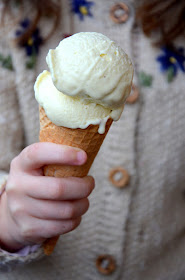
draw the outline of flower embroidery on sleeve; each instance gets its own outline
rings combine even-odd
[[[157,57],[157,60],[160,64],[160,68],[162,72],[166,72],[168,82],[171,82],[177,74],[178,72],[178,70],[180,70],[185,73],[185,69],[184,64],[185,60],[184,51],[183,47],[176,50],[167,47],[163,47],[162,49],[163,53]]]
[[[32,34],[28,39],[27,41],[19,45],[25,49],[25,52],[26,54],[29,58],[26,63],[26,67],[29,69],[35,68],[34,67],[36,63],[36,58],[39,52],[39,49],[43,41],[41,36],[39,28],[35,28],[35,29]],[[29,19],[25,19],[21,22],[20,23],[20,27],[17,31],[16,29],[16,37],[22,36],[26,31],[29,27],[30,23],[31,23]]]
[[[92,18],[92,14],[90,10],[91,8],[94,4],[95,3],[91,1],[81,0],[71,0],[71,2],[72,12],[79,15],[80,20],[83,20],[84,18],[84,16],[91,16]]]
[[[4,56],[4,55],[0,53],[0,63],[2,67],[12,71],[14,70],[12,62],[12,58],[11,55]]]

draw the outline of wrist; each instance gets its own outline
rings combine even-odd
[[[6,194],[4,191],[0,197],[0,248],[7,251],[12,252],[14,252],[24,247],[25,246],[14,239],[16,238],[12,235],[10,230],[8,226],[8,220],[9,222],[8,214],[6,210],[7,209],[6,204]],[[14,233],[15,235],[15,232]]]

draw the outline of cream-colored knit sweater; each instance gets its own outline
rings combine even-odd
[[[132,1],[127,2],[130,11],[128,21],[123,24],[116,24],[110,19],[109,14],[110,9],[116,1],[110,0],[96,0],[91,8],[93,17],[85,16],[84,20],[80,21],[78,15],[71,14],[69,1],[62,0],[62,19],[61,26],[48,42],[41,47],[35,70],[26,70],[25,63],[27,58],[23,49],[13,44],[12,37],[19,24],[9,19],[6,25],[0,32],[0,53],[5,56],[11,54],[13,63],[14,71],[0,68],[0,159],[1,181],[9,168],[10,161],[26,146],[38,140],[38,106],[34,98],[33,86],[38,73],[47,68],[45,58],[49,48],[55,48],[66,32],[70,34],[82,31],[92,31],[101,32],[117,42],[129,55],[135,64],[135,73],[134,82],[139,89],[140,95],[138,101],[133,104],[126,104],[121,120],[113,125],[90,172],[96,179],[96,188],[90,198],[90,208],[79,227],[74,231],[61,237],[53,254],[49,257],[38,258],[43,254],[41,249],[25,257],[13,256],[0,252],[0,266],[3,270],[0,274],[0,280],[29,280],[33,279],[78,280],[97,280],[102,279],[123,280],[185,280],[185,132],[185,112],[184,73],[180,71],[171,83],[167,83],[165,73],[161,74],[156,57],[161,54],[162,50],[152,47],[150,40],[145,37],[139,29],[134,28],[134,6]],[[119,189],[112,185],[108,178],[110,170],[120,165],[130,173],[130,181],[128,187]],[[103,275],[96,269],[96,259],[103,254],[111,255],[116,260],[116,269],[110,276]],[[139,86],[138,75],[143,71],[154,78],[150,87]],[[41,22],[40,29],[42,34],[46,34],[50,25],[46,20]],[[13,267],[14,271],[10,273],[2,272]],[[182,46],[182,39],[175,45]],[[18,266],[21,262],[25,266]]]

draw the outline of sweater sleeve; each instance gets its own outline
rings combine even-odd
[[[44,256],[42,247],[34,246],[28,246],[24,248],[24,252],[23,254],[23,250],[16,253],[11,254],[11,253],[4,251],[0,249],[0,271],[10,271],[14,269],[18,266],[20,266],[40,259]]]

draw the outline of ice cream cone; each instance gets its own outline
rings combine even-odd
[[[76,147],[84,150],[87,154],[88,159],[86,163],[82,166],[70,166],[48,165],[44,167],[44,176],[61,177],[69,177],[67,176],[83,177],[87,175],[90,168],[99,150],[112,123],[112,118],[107,121],[105,132],[104,134],[99,134],[98,131],[99,125],[91,125],[85,129],[74,129],[63,127],[57,126],[50,121],[45,113],[44,109],[40,106],[40,142],[49,142]],[[44,243],[44,251],[46,255],[50,255],[54,248],[57,241],[58,237],[53,238],[49,239]]]
[[[54,49],[49,50],[46,60],[49,67],[50,72],[45,70],[38,76],[34,87],[35,91],[35,97],[40,105],[40,142],[49,142],[76,147],[84,150],[87,154],[87,162],[82,166],[45,165],[43,169],[45,176],[60,177],[66,177],[71,176],[78,177],[82,177],[86,176],[96,156],[113,121],[118,121],[124,108],[124,104],[130,92],[133,76],[133,67],[131,61],[125,52],[111,40],[102,34],[94,32],[80,32],[61,41],[59,45]],[[57,241],[58,237],[47,240],[44,244],[44,249],[46,256],[51,254]]]

